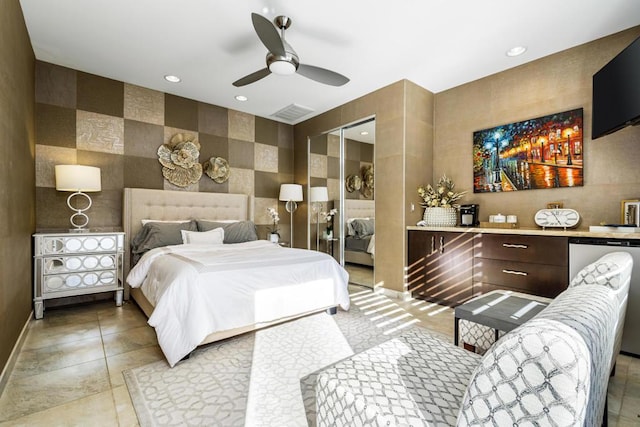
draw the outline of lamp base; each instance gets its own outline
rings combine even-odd
[[[85,193],[79,191],[71,194],[67,199],[67,203],[68,207],[76,212],[70,217],[70,223],[74,226],[76,231],[82,232],[88,224],[89,220],[88,216],[84,212],[90,208],[92,204],[91,198]],[[74,207],[71,202],[74,197],[86,197],[88,205],[84,208],[80,207]],[[80,220],[84,222],[76,222],[80,219]]]

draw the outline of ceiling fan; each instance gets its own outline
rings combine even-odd
[[[241,78],[233,83],[234,86],[239,87],[253,83],[271,74],[289,75],[296,73],[313,80],[325,84],[335,86],[341,86],[349,82],[348,78],[338,73],[319,67],[300,63],[297,53],[293,49],[285,40],[285,31],[291,24],[291,19],[285,16],[277,16],[274,20],[275,26],[266,18],[253,12],[251,15],[254,28],[261,41],[269,51],[266,56],[267,67]],[[276,26],[282,31],[279,36]]]

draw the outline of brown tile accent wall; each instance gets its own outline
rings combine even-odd
[[[293,181],[293,126],[204,103],[38,61],[36,65],[36,169],[36,224],[38,228],[68,228],[71,213],[66,205],[67,194],[55,191],[54,165],[67,163],[93,165],[101,168],[103,191],[91,194],[93,205],[88,213],[91,227],[121,227],[122,188],[127,187],[248,194],[256,196],[256,206],[269,207],[283,205],[277,200],[280,183]],[[157,155],[157,148],[179,132],[193,133],[201,145],[199,162],[203,163],[211,157],[218,156],[229,160],[231,175],[227,183],[217,184],[204,174],[198,183],[182,190],[164,181]],[[270,220],[256,208],[256,224],[265,229]],[[288,225],[282,223],[283,235],[288,235]]]
[[[76,108],[80,110],[102,114],[122,118],[124,105],[124,83],[110,79],[82,72],[77,72],[77,89],[76,87],[77,98]]]

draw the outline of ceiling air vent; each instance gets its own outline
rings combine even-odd
[[[314,111],[313,109],[296,104],[292,104],[276,112],[271,116],[278,118],[288,121],[292,122]]]

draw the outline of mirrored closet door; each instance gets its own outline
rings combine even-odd
[[[375,245],[375,175],[374,170],[375,120],[371,118],[308,139],[309,159],[309,168],[308,191],[310,204],[308,222],[309,249],[325,251],[333,256],[350,272],[350,282],[370,287],[374,285]]]

